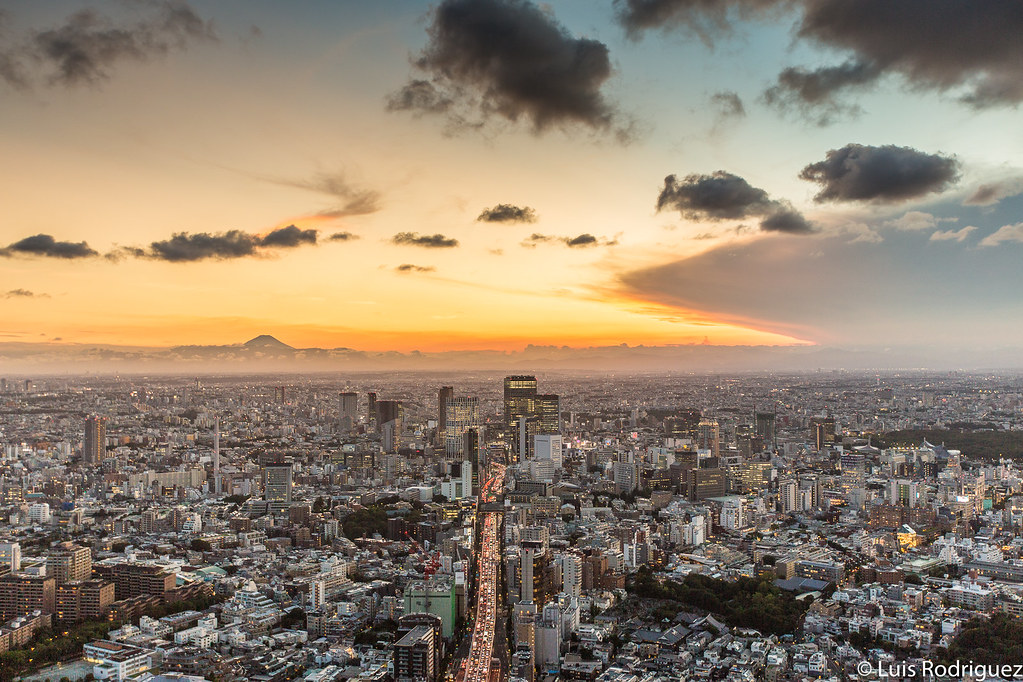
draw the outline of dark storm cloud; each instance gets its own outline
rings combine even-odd
[[[301,229],[293,225],[282,228],[276,229],[259,239],[258,246],[267,247],[272,247],[291,248],[306,244],[316,244],[318,234],[315,229]]]
[[[477,218],[477,222],[489,222],[502,223],[506,222],[515,223],[531,223],[536,222],[537,218],[535,210],[530,207],[521,207],[509,204],[499,204],[491,208],[484,209]]]
[[[600,90],[613,72],[607,46],[596,40],[574,37],[553,17],[528,0],[443,0],[432,13],[428,44],[413,64],[430,78],[412,80],[387,100],[388,109],[452,115],[460,126],[471,118],[499,117],[514,122],[525,119],[537,133],[553,128],[580,125],[597,130],[612,130],[617,122],[617,114]]]
[[[457,239],[446,237],[442,234],[426,235],[419,235],[418,233],[406,232],[401,232],[392,237],[392,243],[399,245],[409,245],[430,248],[450,248],[457,247],[459,243]]]
[[[858,109],[853,105],[844,104],[837,96],[842,92],[871,85],[881,76],[881,70],[876,65],[855,60],[850,60],[840,65],[809,70],[796,67],[785,68],[779,75],[776,84],[764,91],[764,102],[781,110],[795,109],[819,125],[829,125],[837,115],[857,113]]]
[[[429,266],[422,266],[411,264],[401,264],[394,269],[398,272],[405,273],[415,272],[418,273],[432,272],[436,270],[436,268]]]
[[[350,232],[345,231],[341,232],[337,232],[330,235],[327,239],[329,241],[349,241],[359,239],[358,235],[356,235]]]
[[[32,79],[28,74],[38,67],[42,70],[38,75],[56,85],[75,85],[101,82],[109,77],[114,67],[123,62],[142,61],[184,48],[191,42],[216,39],[212,24],[203,20],[184,0],[144,3],[153,10],[150,16],[132,25],[121,25],[91,9],[82,10],[66,18],[61,25],[33,32],[19,45],[0,54],[0,77],[15,86],[26,86]]]
[[[152,242],[147,250],[135,248],[121,249],[122,255],[174,262],[191,262],[205,260],[225,260],[264,255],[267,250],[296,248],[301,245],[316,245],[318,232],[311,229],[303,230],[292,225],[276,229],[262,236],[235,230],[218,233],[192,233],[182,232],[174,234],[170,239]]]
[[[778,7],[790,4],[787,0],[615,0],[617,19],[625,28],[630,37],[638,38],[644,30],[685,27],[693,31],[709,44],[715,34],[728,30],[732,17],[746,18],[762,14]]]
[[[822,188],[815,198],[816,202],[845,201],[866,201],[878,203],[894,203],[922,196],[929,193],[940,191],[955,183],[959,176],[959,164],[955,158],[921,152],[912,148],[890,145],[878,147],[850,144],[840,149],[828,151],[825,160],[808,165],[800,173],[800,178],[820,184]]]
[[[711,104],[715,108],[720,119],[741,118],[746,116],[746,110],[743,102],[739,95],[732,91],[722,91],[710,96]]]
[[[529,248],[535,248],[538,244],[545,243],[560,243],[570,248],[583,248],[599,246],[613,246],[617,245],[617,241],[604,238],[600,238],[588,233],[581,234],[575,237],[561,237],[534,233],[521,242],[521,246]]]
[[[869,0],[814,0],[805,2],[799,35],[829,47],[850,50],[856,61],[882,71],[902,74],[912,84],[941,91],[964,88],[969,91],[961,99],[977,107],[1023,102],[1023,4],[1017,0],[988,0],[979,4],[974,0]]]
[[[752,186],[743,178],[725,171],[717,171],[709,175],[689,175],[680,181],[674,174],[666,177],[656,205],[658,211],[669,209],[677,210],[685,218],[692,220],[734,220],[752,217],[762,217],[761,229],[766,231],[785,232],[796,234],[806,234],[814,231],[812,225],[800,214],[787,203],[770,198],[766,191]]]
[[[99,256],[98,252],[93,249],[84,241],[80,242],[58,241],[53,236],[46,234],[38,234],[20,240],[0,249],[0,256],[10,257],[23,256],[35,256],[64,259],[77,259]]]

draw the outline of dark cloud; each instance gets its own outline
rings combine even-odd
[[[726,219],[739,219],[753,215],[762,215],[771,211],[775,204],[764,190],[751,186],[745,179],[724,171],[717,171],[710,175],[688,175],[680,182],[675,175],[667,176],[657,202],[657,210],[676,209],[686,218],[719,220]]]
[[[392,243],[399,245],[407,245],[418,246],[428,248],[450,248],[457,247],[459,243],[457,239],[446,237],[442,234],[426,235],[419,235],[418,233],[406,232],[402,232],[395,235],[392,239]]]
[[[613,246],[617,245],[617,241],[604,238],[600,238],[588,233],[581,234],[575,237],[561,237],[534,233],[520,243],[523,247],[534,248],[539,244],[544,243],[560,243],[570,248],[582,248],[600,246]]]
[[[450,110],[454,104],[453,100],[442,93],[429,81],[416,79],[411,81],[387,98],[386,107],[388,111],[408,111],[437,114],[444,113]]]
[[[800,173],[800,178],[820,184],[822,188],[815,198],[816,202],[843,201],[868,201],[878,203],[900,202],[942,190],[955,183],[959,176],[959,165],[956,159],[935,154],[929,154],[910,148],[891,145],[878,147],[850,144],[840,149],[828,151],[825,160],[808,165]]]
[[[1023,178],[1012,178],[981,185],[964,201],[964,205],[991,206],[1006,198],[1016,196],[1023,193]]]
[[[398,272],[405,273],[415,272],[418,273],[432,272],[436,270],[436,268],[431,266],[422,266],[411,264],[401,264],[394,269]]]
[[[746,110],[743,102],[739,95],[732,91],[721,91],[712,95],[710,99],[712,106],[717,110],[717,114],[720,119],[741,118],[746,116]]]
[[[625,28],[630,37],[637,38],[646,30],[685,27],[697,34],[706,43],[711,43],[715,34],[728,31],[732,18],[747,18],[763,14],[791,3],[786,0],[615,0],[617,19]]]
[[[669,209],[678,210],[683,217],[692,220],[734,220],[752,217],[761,217],[761,229],[765,231],[784,232],[795,234],[806,234],[814,231],[813,227],[806,219],[787,203],[770,198],[766,191],[752,186],[743,178],[725,171],[717,171],[709,175],[688,175],[681,181],[674,175],[667,176],[656,205],[658,211]]]
[[[49,294],[42,293],[38,294],[22,288],[18,288],[16,289],[10,290],[3,294],[2,297],[7,299],[18,298],[49,298]]]
[[[430,78],[413,80],[388,98],[387,107],[392,110],[409,110],[422,113],[443,113],[460,126],[471,119],[486,120],[494,116],[513,122],[526,120],[537,133],[556,127],[579,125],[602,131],[614,129],[619,117],[600,89],[613,73],[607,46],[597,40],[574,37],[548,13],[527,0],[443,0],[432,13],[428,44],[413,64]]]
[[[782,232],[792,234],[809,234],[816,231],[813,225],[800,213],[792,209],[782,209],[764,218],[760,223],[761,230],[772,232]]]
[[[499,204],[491,208],[487,208],[483,210],[476,220],[479,222],[498,222],[531,223],[536,222],[537,218],[535,210],[530,207],[521,207],[509,204]]]
[[[857,61],[883,72],[902,74],[912,85],[942,91],[967,89],[967,94],[961,99],[976,107],[1023,102],[1023,4],[1016,0],[988,0],[979,6],[974,0],[858,0],[814,0],[805,4],[798,35],[829,47],[850,50]]]
[[[255,255],[259,238],[239,230],[231,230],[223,233],[176,233],[170,239],[152,242],[148,256],[155,259],[173,262],[189,262],[210,259],[232,259]]]
[[[301,229],[293,225],[273,230],[258,240],[258,245],[264,247],[270,247],[291,248],[307,244],[316,244],[318,233],[315,229]]]
[[[154,8],[153,14],[132,25],[119,24],[89,8],[69,16],[60,26],[35,31],[18,47],[0,56],[0,77],[16,87],[30,83],[26,63],[39,66],[45,79],[51,84],[72,85],[100,82],[107,79],[116,65],[125,62],[139,62],[184,48],[191,42],[216,39],[211,23],[204,21],[184,0],[168,0],[145,4]]]
[[[850,60],[840,65],[809,70],[796,67],[785,68],[778,76],[777,83],[764,92],[764,102],[781,110],[795,110],[819,125],[828,125],[841,115],[853,115],[860,112],[856,106],[843,103],[838,96],[842,92],[864,88],[873,84],[881,75],[881,69],[873,64],[855,60]]]
[[[76,259],[94,257],[100,255],[85,242],[57,241],[53,236],[46,234],[38,234],[20,240],[0,249],[0,256],[8,257],[23,256],[35,256],[64,259]]]
[[[311,229],[304,230],[293,225],[273,230],[265,235],[256,235],[233,229],[222,233],[176,233],[170,239],[152,242],[147,250],[135,248],[121,249],[124,255],[174,262],[191,262],[205,260],[223,260],[262,255],[264,250],[295,248],[299,246],[317,244],[318,231]]]
[[[350,232],[345,231],[341,232],[337,232],[330,235],[327,239],[329,241],[349,241],[359,239],[358,235],[356,235]]]

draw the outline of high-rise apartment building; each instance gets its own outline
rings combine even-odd
[[[265,500],[269,502],[284,502],[290,504],[292,500],[293,477],[292,464],[284,462],[276,462],[264,465],[262,471],[262,481]]]
[[[86,464],[97,465],[101,463],[105,456],[106,452],[106,418],[95,416],[89,416],[85,422],[85,430],[83,444],[83,460]]]
[[[81,581],[89,579],[92,573],[92,557],[90,547],[76,546],[70,542],[65,542],[60,544],[49,553],[46,559],[47,574],[53,576],[57,585],[74,581]]]

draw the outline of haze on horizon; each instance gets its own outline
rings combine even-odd
[[[227,345],[268,332],[297,347],[350,348],[371,352],[520,351],[528,346],[715,346],[934,349],[949,362],[1014,346],[1022,331],[1023,124],[1023,8],[1017,1],[994,0],[981,13],[968,0],[721,0],[602,0],[598,2],[503,0],[278,3],[157,0],[87,2],[10,0],[0,12],[0,123],[6,162],[0,171],[1,342],[65,347]]]

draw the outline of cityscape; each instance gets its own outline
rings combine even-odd
[[[1005,0],[0,0],[0,682],[1023,682],[1023,1]]]
[[[0,673],[4,679],[205,680],[600,680],[839,680],[864,678],[858,665],[894,666],[971,657],[979,666],[1018,663],[1020,617],[1023,613],[1023,437],[1023,377],[945,373],[869,374],[831,371],[796,375],[658,375],[457,373],[442,378],[427,375],[45,378],[0,380],[3,407],[0,497],[5,519],[0,541]]]

